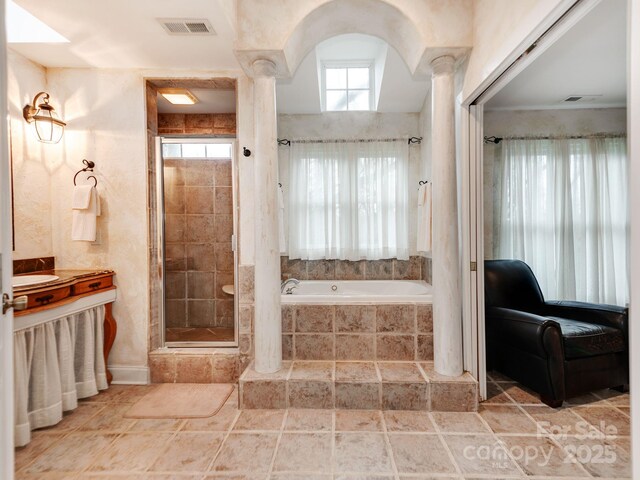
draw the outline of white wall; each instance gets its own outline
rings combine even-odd
[[[596,133],[622,133],[627,131],[626,120],[626,108],[614,108],[612,109],[537,110],[517,111],[487,111],[484,115],[484,135],[489,136],[503,137],[516,136],[575,135],[586,135]],[[493,258],[493,237],[494,219],[493,214],[495,207],[494,174],[495,155],[498,150],[495,144],[484,144],[484,151],[484,244],[485,258],[489,259]]]
[[[108,362],[115,372],[130,372],[131,378],[144,381],[146,374],[149,328],[149,309],[147,173],[145,78],[187,77],[191,78],[238,77],[238,144],[252,149],[252,82],[240,72],[177,72],[133,70],[81,69],[45,69],[13,53],[10,60],[11,84],[9,91],[13,124],[14,156],[18,174],[15,178],[16,198],[20,200],[20,215],[16,217],[16,231],[20,240],[20,258],[48,255],[56,256],[56,268],[79,269],[112,268],[115,272],[118,297],[114,305],[114,315],[119,330]],[[103,214],[98,220],[99,244],[70,241],[71,211],[70,207],[74,173],[83,167],[82,158],[94,161]],[[45,145],[32,138],[28,126],[21,118],[21,108],[39,91],[45,89],[51,93],[52,103],[67,123],[63,139],[57,145]],[[251,265],[254,257],[253,236],[253,190],[242,185],[253,185],[253,158],[239,155],[240,211],[240,263]]]
[[[300,115],[290,115],[282,114],[278,116],[278,138],[295,139],[355,139],[400,138],[408,136],[421,136],[420,123],[420,114],[416,113],[337,112],[331,113]],[[414,144],[409,147],[409,220],[409,249],[410,255],[416,255],[416,231],[417,199],[418,180],[422,179],[421,174],[421,164],[423,145]],[[288,172],[288,147],[282,145],[279,149],[279,180],[283,187],[285,211],[288,210],[289,177]],[[285,218],[285,229],[289,226]]]
[[[139,72],[89,69],[50,69],[47,74],[51,92],[60,104],[60,109],[68,124],[63,140],[55,146],[57,168],[51,175],[52,197],[53,250],[56,257],[56,267],[60,269],[110,268],[115,270],[118,299],[114,305],[114,316],[118,324],[118,334],[109,360],[110,366],[145,366],[147,362],[148,325],[149,321],[147,194],[145,95],[143,79]],[[101,200],[102,214],[98,221],[98,243],[71,241],[71,201],[74,174],[80,169],[84,158],[96,162],[94,173],[98,180],[98,190]],[[82,174],[77,177],[79,182],[87,176]]]
[[[8,100],[9,106],[14,189],[13,195],[15,248],[13,259],[20,259],[49,256],[53,256],[50,194],[51,188],[49,177],[56,166],[50,157],[53,145],[44,144],[38,141],[33,124],[29,124],[23,119],[22,110],[24,106],[31,103],[38,92],[47,90],[47,82],[45,68],[8,49]],[[51,105],[57,109],[59,105],[57,98],[51,97]]]
[[[476,0],[474,7],[473,27],[474,41],[465,74],[465,78],[462,96],[464,100],[469,99],[473,93],[487,78],[493,74],[500,65],[539,24],[551,15],[556,15],[568,7],[574,0]]]

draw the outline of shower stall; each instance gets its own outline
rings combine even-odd
[[[157,137],[156,142],[156,172],[159,261],[163,283],[163,293],[160,308],[164,346],[174,347],[237,346],[238,334],[237,330],[236,269],[237,262],[235,243],[236,213],[235,164],[234,159],[235,139],[191,138],[173,138]]]

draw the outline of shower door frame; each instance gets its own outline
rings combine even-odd
[[[238,220],[237,191],[237,160],[238,142],[236,137],[206,136],[156,136],[156,202],[157,226],[158,264],[161,270],[160,274],[162,281],[162,293],[158,307],[161,339],[161,346],[167,348],[237,348],[239,344],[239,329],[238,274],[238,246],[237,237]],[[231,241],[231,246],[233,254],[234,292],[233,322],[234,336],[234,341],[199,341],[167,342],[165,336],[166,332],[165,311],[165,294],[166,290],[165,271],[165,220],[164,197],[164,159],[162,151],[162,145],[171,143],[178,144],[192,143],[207,144],[231,144],[231,162],[232,208],[233,230]],[[217,160],[214,158],[205,158],[205,160]]]

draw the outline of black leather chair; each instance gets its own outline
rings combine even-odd
[[[527,263],[517,260],[492,260],[485,262],[485,291],[487,364],[489,369],[497,370],[539,393],[543,402],[553,408],[561,406],[565,399],[598,389],[613,388],[625,391],[628,387],[628,309],[616,306],[569,301],[545,301],[537,280]]]

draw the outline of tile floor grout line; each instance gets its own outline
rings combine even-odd
[[[55,446],[55,442],[50,442],[48,446],[41,452],[36,455],[31,461],[21,467],[19,470],[15,471],[15,473],[21,473],[34,463],[39,457]],[[69,436],[71,432],[63,432],[58,440],[62,440],[68,436]],[[33,435],[31,435],[30,442],[26,445],[22,447],[16,447],[19,448],[26,448],[33,440]],[[15,457],[14,459],[14,471],[15,469]],[[14,455],[16,449],[14,447]]]
[[[179,430],[175,430],[172,434],[170,438],[166,441],[164,445],[158,447],[158,452],[153,459],[143,471],[143,472],[147,473],[149,470],[156,462],[164,452],[168,449],[171,444],[171,442],[175,439],[179,432]],[[143,433],[160,433],[158,432],[140,432]]]
[[[122,437],[127,432],[122,432],[115,435],[111,442],[107,445],[100,451],[98,456],[94,458],[92,462],[88,463],[86,467],[78,472],[81,473],[89,472],[91,467],[108,452],[118,439]]]
[[[218,449],[212,459],[208,464],[205,470],[205,475],[206,477],[206,472],[210,472],[214,465],[220,453],[225,445],[227,440],[229,436],[233,430],[241,414],[241,410],[238,409],[236,413],[234,418],[227,428],[223,439]]]
[[[458,475],[462,476],[464,475],[462,469],[455,458],[452,452],[444,438],[444,435],[440,432],[438,432],[437,436],[441,444],[447,453],[448,456],[453,465],[455,470]]]
[[[286,424],[288,417],[288,409],[285,409],[276,441],[276,444],[271,459],[269,468],[267,472],[267,476],[270,477],[272,476],[275,463],[281,441],[283,435],[283,431]]]
[[[563,462],[566,461],[566,458],[572,458],[566,448],[557,440],[553,434],[549,433],[549,435],[545,437],[558,447],[564,455]],[[587,478],[592,477],[589,471],[583,466],[581,462],[577,461],[577,459],[573,458],[574,462],[571,462],[579,466],[578,467],[587,475]]]
[[[399,480],[399,471],[395,460],[395,456],[393,451],[388,433],[388,429],[386,423],[386,419],[384,413],[384,411],[380,410],[379,415],[381,418],[382,427],[382,431],[384,435],[385,442],[391,462],[394,473],[395,480]]]
[[[584,417],[577,412],[574,408],[573,406],[570,406],[568,410],[580,420],[586,423],[589,427],[589,429],[596,433],[597,433],[599,438],[605,438],[606,435],[602,432],[594,425]]]
[[[336,474],[336,412],[335,407],[330,415],[332,416],[331,423],[331,457],[330,464],[331,462],[330,468],[332,480]]]

